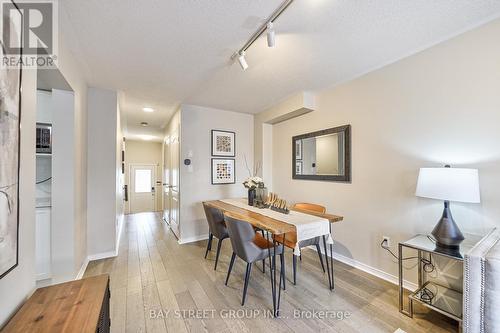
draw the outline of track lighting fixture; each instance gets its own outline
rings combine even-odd
[[[287,9],[294,0],[285,0],[272,14],[264,23],[251,37],[238,52],[235,52],[231,58],[234,61],[236,57],[241,67],[244,71],[248,68],[248,64],[245,58],[245,53],[250,47],[263,33],[267,31],[267,43],[268,47],[275,47],[275,31],[273,26],[273,22]]]
[[[268,47],[273,48],[275,45],[275,31],[273,26],[273,22],[269,22],[267,25],[267,41]]]
[[[241,67],[244,72],[248,67],[248,64],[245,58],[245,51],[240,51],[238,56],[238,60]]]

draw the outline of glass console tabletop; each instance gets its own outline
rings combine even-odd
[[[482,238],[482,236],[474,235],[466,235],[466,239],[462,243],[458,249],[441,248],[438,246],[436,244],[432,237],[427,235],[420,234],[406,241],[400,243],[402,246],[412,248],[418,250],[424,251],[430,253],[437,254],[457,260],[463,260],[465,254],[473,248]]]

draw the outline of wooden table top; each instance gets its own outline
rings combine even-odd
[[[99,276],[78,280],[38,289],[35,292],[3,329],[2,332],[37,332],[41,333],[66,332],[70,333],[75,332],[87,332],[95,333],[96,331],[100,313],[109,279],[109,275],[105,274]]]
[[[254,226],[269,232],[275,235],[279,235],[292,232],[296,232],[295,226],[283,221],[277,220],[255,212],[229,204],[219,200],[203,202],[207,205],[219,209],[225,213],[226,215],[236,219],[240,219],[249,222]],[[304,210],[294,209],[297,211],[307,214],[327,219],[332,223],[342,221],[344,217],[329,214],[325,214]]]

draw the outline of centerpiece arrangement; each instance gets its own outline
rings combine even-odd
[[[257,196],[257,189],[260,188],[265,188],[264,185],[262,178],[255,176],[252,177],[250,177],[243,182],[244,187],[249,190],[248,191],[248,205],[253,206],[254,206]]]
[[[271,192],[268,197],[266,203],[265,202],[266,207],[270,207],[270,209],[284,214],[289,214],[290,212],[288,204],[284,199],[280,199],[277,194]]]

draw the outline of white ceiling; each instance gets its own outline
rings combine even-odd
[[[127,137],[143,134],[160,135],[161,129],[181,102],[250,113],[256,113],[299,91],[317,91],[353,78],[436,44],[500,16],[500,0],[296,0],[275,23],[277,38],[276,48],[268,49],[263,36],[247,51],[248,70],[244,72],[229,59],[246,41],[281,2],[281,0],[81,0],[61,0],[60,4],[72,25],[76,42],[70,43],[74,54],[87,70],[86,74],[89,85],[119,90],[121,107],[127,122]],[[143,106],[152,106],[156,111],[153,115],[142,112]],[[145,129],[138,124],[146,120],[151,126]]]

